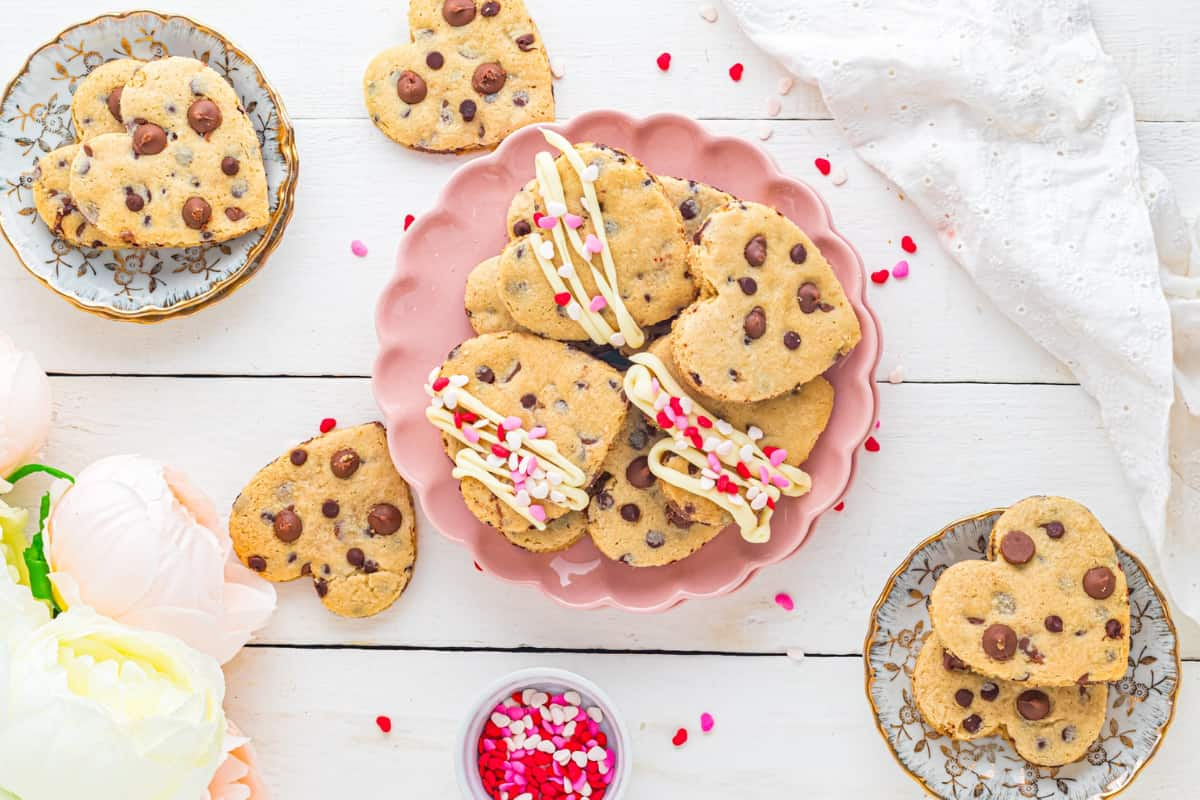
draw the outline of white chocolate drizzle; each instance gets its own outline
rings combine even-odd
[[[533,253],[557,298],[567,296],[569,300],[564,307],[569,317],[578,322],[594,343],[640,348],[645,342],[644,333],[628,311],[620,295],[616,268],[608,242],[603,215],[595,192],[596,168],[587,166],[569,140],[553,131],[541,129],[548,143],[559,150],[578,176],[583,192],[580,203],[590,216],[593,232],[585,241],[578,233],[579,219],[569,225],[565,193],[554,158],[549,152],[541,152],[534,158],[537,182],[543,206],[555,223],[550,230],[552,239],[545,240],[536,232],[529,237]],[[599,292],[598,296],[590,297],[577,272],[577,260],[587,265]],[[618,324],[615,331],[601,312],[605,308],[610,309]],[[598,250],[603,268],[598,268],[592,261]]]
[[[771,519],[779,496],[800,496],[811,490],[811,479],[807,473],[786,463],[786,451],[770,448],[765,451],[757,445],[764,435],[755,427],[744,433],[710,413],[684,391],[657,357],[649,353],[640,353],[630,357],[634,363],[626,373],[623,388],[632,403],[670,436],[652,446],[648,459],[649,468],[656,477],[689,493],[708,499],[729,513],[747,541],[760,544],[769,540]],[[666,460],[675,454],[699,469],[696,477],[667,465]]]
[[[546,503],[578,511],[586,508],[589,498],[584,488],[586,473],[559,452],[556,443],[545,438],[545,429],[538,426],[525,431],[518,417],[504,417],[486,405],[465,388],[470,379],[463,375],[439,376],[439,370],[434,368],[424,388],[432,399],[425,416],[436,427],[465,446],[454,455],[455,467],[452,474],[455,479],[473,478],[540,531],[546,529]]]

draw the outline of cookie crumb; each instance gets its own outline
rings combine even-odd
[[[782,103],[778,96],[772,96],[768,98],[766,105],[766,113],[771,117],[778,117],[782,110]]]

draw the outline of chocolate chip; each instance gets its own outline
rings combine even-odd
[[[1105,627],[1106,637],[1112,639],[1120,639],[1123,631],[1123,626],[1121,622],[1115,619],[1109,619],[1106,623]]]
[[[535,395],[531,393],[527,393],[521,397],[520,402],[524,409],[533,409],[537,403],[537,399]]]
[[[664,509],[668,522],[675,527],[686,530],[691,527],[693,521],[690,515],[673,502],[668,502]]]
[[[754,295],[758,288],[757,283],[752,277],[743,277],[738,280],[739,286],[745,295]]]
[[[679,209],[681,215],[684,220],[691,220],[697,217],[699,213],[699,207],[694,198],[688,198],[680,204]]]
[[[235,222],[239,221],[245,217],[245,212],[239,207],[232,206],[225,208],[224,212],[226,216],[230,221]]]
[[[801,338],[799,334],[794,331],[789,331],[784,334],[783,341],[786,348],[790,350],[794,350],[800,347],[801,343]]]
[[[1017,711],[1025,720],[1036,721],[1044,718],[1050,713],[1050,701],[1048,696],[1040,690],[1030,689],[1019,695],[1017,699]]]
[[[757,235],[750,240],[745,247],[744,252],[745,260],[753,267],[761,267],[765,262],[767,255],[767,241],[764,235]]]
[[[1006,661],[1012,658],[1017,648],[1017,637],[1014,631],[1006,625],[1000,624],[994,624],[985,630],[982,639],[982,648],[988,656],[999,661]]]
[[[764,309],[760,306],[756,306],[747,314],[744,320],[743,328],[747,336],[754,340],[760,338],[764,335],[766,328],[766,314]]]
[[[975,625],[979,625],[986,621],[982,618],[968,616],[966,619],[970,624]]]
[[[128,189],[125,198],[125,204],[128,210],[132,212],[140,212],[144,206],[144,200],[142,196]]]
[[[513,232],[515,236],[520,237],[525,236],[532,232],[532,228],[528,220],[518,220],[513,226]]]
[[[273,524],[274,535],[283,542],[295,542],[300,536],[303,529],[303,523],[299,516],[291,509],[283,509],[276,514]]]
[[[1059,633],[1063,631],[1063,620],[1058,615],[1050,615],[1045,618],[1044,625],[1047,631],[1054,633]]]
[[[256,572],[262,572],[266,570],[267,566],[267,562],[264,557],[257,555],[252,555],[247,560],[247,564],[249,568]]]
[[[665,537],[660,531],[648,531],[645,536],[645,541],[648,547],[652,549],[657,549],[665,544]]]
[[[1031,537],[1023,531],[1017,530],[1007,532],[1001,541],[1000,550],[1004,559],[1011,564],[1020,565],[1029,562],[1035,554],[1036,547]]]
[[[507,77],[505,70],[496,62],[488,62],[478,66],[473,74],[472,87],[481,95],[489,95],[497,93],[504,87]]]
[[[111,91],[106,99],[106,104],[111,115],[119,122],[123,122],[120,105],[120,101],[123,93],[123,86],[118,86]]]
[[[324,598],[328,592],[328,583],[322,578],[314,580],[315,590],[319,597]]]
[[[514,39],[519,49],[523,52],[528,52],[533,49],[535,38],[533,34],[524,34]]]
[[[1116,585],[1115,577],[1112,571],[1106,567],[1095,567],[1088,570],[1083,577],[1083,588],[1088,595],[1094,599],[1105,599],[1112,595]]]
[[[238,159],[230,156],[225,156],[221,162],[221,171],[227,176],[233,176],[237,175],[240,169],[240,163]]]
[[[368,559],[362,568],[365,574],[373,574],[379,570],[378,564],[374,561]],[[406,571],[411,571],[411,568],[406,568]]]
[[[220,108],[211,100],[207,98],[199,98],[190,105],[187,112],[187,117],[189,125],[195,132],[203,136],[218,128],[222,122],[222,114]]]
[[[140,155],[154,155],[162,152],[167,143],[167,136],[162,127],[149,123],[140,123],[134,130],[132,137],[132,145],[134,152]],[[85,147],[85,152],[89,148]]]
[[[346,559],[349,564],[356,568],[359,568],[363,566],[366,560],[364,552],[359,548],[351,548],[346,553]]]
[[[368,523],[372,532],[377,535],[390,535],[394,533],[400,528],[403,517],[401,511],[392,504],[382,503],[374,506],[370,511],[368,517]]]
[[[631,461],[627,467],[626,472],[626,479],[633,486],[640,489],[644,489],[650,487],[657,480],[648,465],[648,460],[646,456],[639,456]]]
[[[625,521],[633,523],[638,521],[641,516],[640,508],[635,504],[629,503],[621,506],[619,510],[620,515]]]
[[[1077,737],[1077,731],[1075,727],[1068,725],[1062,730],[1061,735],[1062,740],[1068,743],[1074,741]]]
[[[997,684],[992,682],[985,682],[980,688],[980,697],[984,700],[990,702],[994,701],[999,695],[1000,690]]]
[[[187,227],[196,230],[203,229],[211,219],[212,209],[208,202],[202,198],[194,196],[186,200],[181,210],[182,217]]]
[[[322,514],[327,518],[333,519],[338,517],[340,513],[340,504],[334,500],[326,500],[322,505]]]
[[[946,671],[960,671],[968,669],[966,664],[960,659],[948,651],[944,650],[942,659],[943,667]]]
[[[499,2],[495,2],[495,0],[489,0],[489,2],[485,2],[481,10],[482,17],[491,17],[495,16],[500,12],[501,6]]]
[[[806,282],[799,287],[797,291],[797,298],[801,311],[806,314],[814,313],[820,306],[821,293],[817,286],[810,282]]]
[[[460,114],[465,122],[470,122],[474,120],[477,112],[477,104],[472,100],[463,100],[460,105],[459,110]],[[526,228],[529,228],[529,224],[525,221]]]
[[[956,691],[954,698],[957,704],[964,708],[968,708],[972,705],[974,698],[973,694],[970,689],[963,688]]]
[[[414,105],[420,103],[427,97],[428,91],[427,84],[421,76],[410,70],[405,70],[398,76],[397,85],[397,93],[402,102],[408,105]]]
[[[980,716],[974,714],[963,720],[963,728],[969,733],[973,734],[979,731],[982,723],[982,720]]]
[[[301,448],[297,448],[290,452],[290,460],[293,465],[297,466],[301,466],[306,463],[308,456],[307,451]]]
[[[476,12],[475,0],[444,0],[442,12],[443,17],[451,26],[460,27],[469,23],[475,18]]]
[[[444,56],[439,51],[433,51],[426,55],[426,63],[428,67],[434,70],[439,70],[444,66],[445,60]]]
[[[353,475],[360,465],[361,459],[355,450],[346,448],[339,450],[332,455],[330,463],[331,470],[335,476],[341,479],[346,479]]]
[[[1057,521],[1052,521],[1040,525],[1045,531],[1049,538],[1057,540],[1063,536],[1065,532],[1065,529],[1062,523]]]
[[[301,575],[311,575],[311,562],[307,562],[301,566]]]
[[[601,491],[596,497],[598,508],[601,510],[608,510],[613,506],[614,500],[611,494],[606,491]]]
[[[792,262],[798,265],[805,263],[807,256],[807,252],[805,246],[802,244],[796,244],[791,250],[789,255]]]
[[[475,370],[475,375],[477,379],[484,383],[491,384],[495,382],[495,375],[492,369],[486,365],[482,365]]]

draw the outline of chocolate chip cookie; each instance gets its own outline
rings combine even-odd
[[[71,100],[71,113],[77,140],[83,142],[101,134],[125,132],[126,127],[120,105],[121,98],[125,84],[144,63],[138,60],[121,58],[109,61],[92,70],[77,86]]]
[[[260,471],[235,500],[230,519],[230,530],[238,557],[248,567],[272,582],[285,582],[310,576],[318,595],[329,610],[346,617],[369,617],[389,607],[408,586],[416,556],[416,518],[408,487],[394,468],[388,450],[386,431],[379,422],[335,430],[298,445]]]
[[[42,156],[35,171],[33,190],[34,201],[40,218],[56,236],[72,244],[91,248],[120,247],[121,243],[92,226],[83,216],[71,195],[69,187],[71,165],[81,146],[76,143],[55,150]]]
[[[503,331],[518,331],[523,329],[513,318],[500,298],[498,287],[500,258],[496,256],[483,261],[472,270],[467,279],[464,304],[467,317],[473,330],[478,334],[493,333]]]
[[[661,175],[660,179],[669,197],[680,213],[688,240],[697,241],[696,235],[713,211],[736,199],[732,196],[714,187],[696,181]]]

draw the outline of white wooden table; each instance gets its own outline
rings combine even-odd
[[[283,585],[274,623],[228,668],[230,715],[258,740],[269,782],[282,800],[330,797],[454,798],[451,747],[463,707],[484,683],[513,668],[545,663],[581,671],[609,689],[628,717],[637,749],[633,798],[917,798],[922,793],[895,765],[876,731],[864,696],[861,650],[869,609],[890,571],[913,544],[951,519],[1039,492],[1061,493],[1084,500],[1129,548],[1155,563],[1131,496],[1090,400],[1064,369],[1000,315],[936,246],[934,235],[897,191],[853,157],[814,90],[798,85],[764,146],[792,175],[814,183],[872,271],[895,263],[904,233],[921,244],[909,278],[869,292],[884,328],[880,453],[866,454],[843,513],[828,513],[802,551],[723,600],[692,603],[663,616],[567,611],[530,589],[513,587],[476,571],[467,553],[423,523],[415,581],[396,607],[372,620],[352,622],[325,613],[308,585]],[[35,284],[6,249],[0,256],[0,327],[36,352],[53,379],[57,418],[49,459],[72,470],[106,454],[136,450],[184,469],[226,509],[252,472],[332,416],[349,423],[378,417],[369,389],[375,296],[391,268],[405,213],[420,214],[461,159],[411,153],[383,138],[366,118],[360,92],[361,73],[372,54],[406,38],[405,4],[394,0],[272,3],[178,0],[172,7],[224,32],[254,57],[281,93],[295,122],[302,164],[295,218],[267,269],[233,297],[194,317],[148,327],[110,323],[80,313]],[[698,117],[715,132],[752,137],[783,72],[751,47],[726,12],[716,25],[700,19],[697,0],[529,1],[553,55],[566,66],[557,94],[562,117],[605,106],[641,115],[666,109]],[[1139,140],[1148,160],[1163,168],[1192,208],[1200,195],[1200,7],[1190,2],[1094,0],[1097,28],[1132,89],[1140,116]],[[1160,754],[1127,794],[1131,799],[1193,796],[1197,774],[1194,747],[1200,733],[1200,629],[1180,623],[1185,663],[1180,714]],[[0,14],[0,74],[13,74],[31,48],[71,23],[107,9],[91,0],[58,0]],[[677,726],[696,727],[702,710],[715,714],[717,729],[676,752],[669,741]],[[811,161],[822,154],[848,169],[849,181],[838,189],[816,174]],[[777,590],[791,592],[797,610],[786,614],[771,602]],[[670,74],[660,74],[653,61],[665,49],[675,56]],[[377,714],[390,714],[396,728],[384,737],[372,723]],[[348,243],[357,237],[371,247],[368,259],[353,258]],[[734,85],[725,72],[737,60],[746,63],[745,80]],[[883,381],[896,365],[903,365],[903,385]]]

